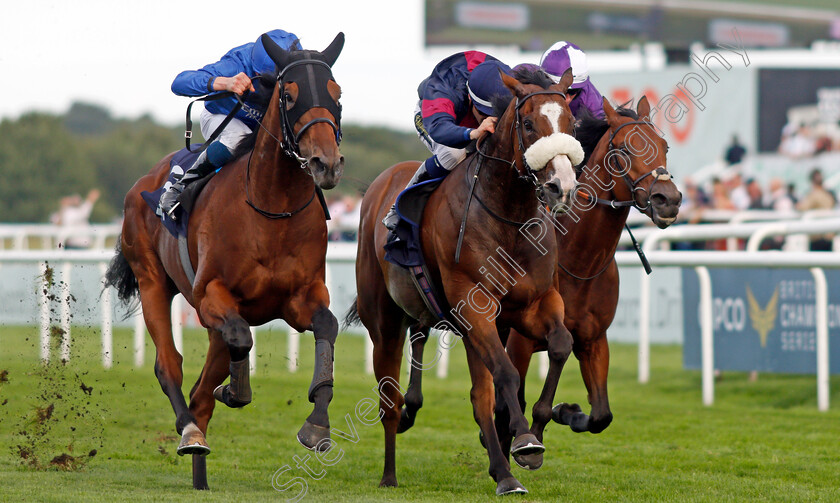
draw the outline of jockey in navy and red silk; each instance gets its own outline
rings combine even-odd
[[[558,41],[544,52],[540,60],[540,67],[557,83],[567,69],[572,68],[573,82],[566,94],[572,99],[569,103],[571,112],[576,116],[582,107],[587,109],[596,117],[603,119],[605,115],[603,109],[603,99],[600,93],[590,81],[586,54],[575,44],[564,41]]]
[[[262,73],[275,73],[277,64],[269,57],[259,37],[255,42],[246,43],[229,50],[219,61],[205,66],[197,70],[190,70],[178,73],[171,86],[173,93],[180,96],[196,97],[219,91],[229,91],[243,97],[244,103],[215,141],[204,150],[194,164],[181,177],[176,183],[168,186],[159,203],[159,212],[175,218],[173,211],[178,205],[178,197],[189,184],[224,166],[232,157],[235,147],[259,124],[266,110],[272,89],[263,89],[258,80],[254,85],[250,79]],[[200,117],[201,132],[204,138],[209,138],[218,126],[222,123],[238,102],[234,95],[226,98],[206,102]],[[299,38],[292,33],[277,29],[266,33],[278,46],[285,50],[299,49]],[[247,95],[243,95],[247,91],[252,91]]]
[[[465,148],[484,132],[493,133],[497,119],[494,115],[492,101],[493,97],[511,98],[510,90],[502,82],[501,73],[511,74],[510,68],[496,58],[479,51],[465,51],[448,57],[437,64],[430,75],[418,87],[419,100],[415,109],[414,125],[421,140],[434,155],[423,162],[406,187],[426,180],[444,177],[466,156]],[[399,219],[393,206],[382,222],[392,231]]]

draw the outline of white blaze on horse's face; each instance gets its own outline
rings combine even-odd
[[[566,211],[570,206],[571,195],[576,185],[576,174],[573,166],[581,163],[583,159],[583,150],[578,141],[570,135],[561,132],[560,119],[564,113],[563,107],[559,103],[551,102],[542,104],[539,111],[550,123],[553,131],[551,135],[540,138],[527,149],[524,155],[526,162],[533,171],[539,171],[547,168],[546,181],[543,185],[543,194],[548,204],[557,212]]]
[[[540,108],[540,113],[547,118],[548,121],[551,126],[554,133],[561,133],[559,121],[563,114],[562,106],[558,103],[554,102],[549,102],[543,104]]]

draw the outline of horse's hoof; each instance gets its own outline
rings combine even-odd
[[[406,431],[411,428],[414,424],[416,416],[409,416],[406,408],[402,408],[401,416],[397,431],[398,434],[404,433]]]
[[[398,483],[395,476],[390,476],[386,477],[384,475],[380,482],[379,487],[397,487]]]
[[[524,456],[543,453],[545,451],[545,447],[539,441],[536,436],[530,433],[525,433],[515,438],[512,444],[510,453],[515,456]]]
[[[306,448],[310,450],[316,450],[320,452],[325,452],[331,447],[330,428],[312,424],[307,420],[297,434],[298,441]]]
[[[560,403],[552,408],[552,419],[556,422],[563,425],[570,425],[573,415],[577,413],[581,413],[582,411],[581,407],[577,404]]]
[[[214,389],[213,396],[219,401],[231,408],[241,408],[250,403],[250,400],[245,402],[237,400],[230,394],[230,385],[219,385]]]
[[[537,470],[542,466],[543,462],[543,453],[534,453],[536,454],[519,455],[515,454],[512,456],[515,463],[521,468],[529,470]]]
[[[528,492],[526,488],[515,478],[511,476],[502,480],[497,483],[496,494],[502,496],[500,495],[517,494],[527,494]]]
[[[179,456],[183,456],[189,454],[201,455],[202,456],[209,454],[211,450],[207,444],[204,434],[201,431],[194,423],[190,423],[184,428],[181,440],[176,452]]]

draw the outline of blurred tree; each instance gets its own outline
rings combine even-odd
[[[136,181],[151,170],[164,156],[183,147],[183,130],[181,126],[170,127],[158,125],[149,114],[133,120],[114,119],[108,110],[95,105],[74,103],[65,115],[59,116],[41,113],[28,113],[15,120],[0,120],[0,208],[0,222],[46,222],[52,212],[57,211],[60,197],[72,194],[86,195],[91,188],[99,188],[102,196],[95,206],[91,221],[105,223],[121,216],[125,194]],[[400,132],[381,127],[367,127],[344,124],[343,129],[344,139],[340,148],[346,160],[344,177],[335,192],[355,195],[388,167],[403,160],[422,160],[430,155],[414,133]]]

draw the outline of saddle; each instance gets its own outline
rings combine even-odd
[[[421,236],[421,228],[423,212],[430,196],[445,178],[441,177],[419,183],[404,190],[398,195],[396,202],[396,209],[400,219],[394,231],[389,233],[384,248],[386,252],[385,259],[394,264],[407,269],[427,308],[441,320],[447,319],[448,305],[445,298],[441,296],[431,279],[426,266],[422,251]]]

